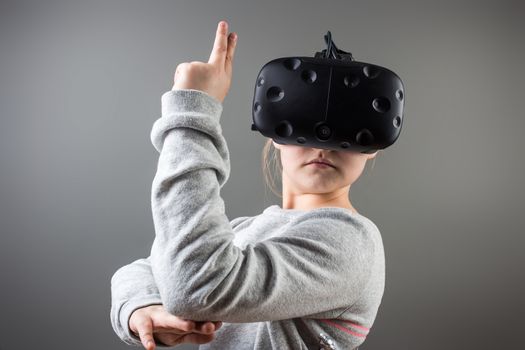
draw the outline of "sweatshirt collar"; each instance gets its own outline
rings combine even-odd
[[[282,209],[279,205],[275,204],[268,207],[262,212],[267,213],[273,213],[283,215],[298,215],[310,212],[314,212],[321,211],[319,212],[328,211],[341,211],[348,214],[356,216],[361,216],[361,215],[345,208],[335,207],[321,207],[309,210],[291,209]]]

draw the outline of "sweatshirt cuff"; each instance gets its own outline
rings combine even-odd
[[[220,116],[223,108],[221,102],[214,97],[204,91],[192,89],[176,89],[164,93],[161,98],[162,110],[162,117],[166,117],[171,114],[179,112],[186,112],[190,111],[201,114],[208,114]]]
[[[136,298],[126,301],[120,310],[119,321],[125,336],[124,342],[131,345],[142,345],[140,338],[133,333],[129,327],[129,319],[131,315],[135,310],[139,308],[157,304],[163,304],[159,295],[147,296],[149,297]],[[156,344],[161,346],[163,344]]]
[[[222,130],[219,122],[223,107],[221,103],[215,98],[203,91],[191,89],[179,89],[169,91],[164,93],[161,98],[162,110],[162,116],[154,122],[150,135],[151,141],[156,150],[160,153],[162,149],[163,143],[167,132],[172,129],[181,127],[190,128],[209,134],[211,137],[218,138],[222,137]]]

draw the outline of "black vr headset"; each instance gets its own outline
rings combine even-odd
[[[354,61],[352,54],[338,49],[332,40],[330,30],[324,37],[328,49],[316,53],[314,57],[284,57],[275,59],[265,64],[260,71],[256,81],[252,109],[253,122],[251,129],[273,139],[276,143],[326,149],[355,151],[363,153],[371,153],[389,146],[395,142],[399,135],[403,123],[404,89],[401,79],[393,72],[383,67],[363,62]]]

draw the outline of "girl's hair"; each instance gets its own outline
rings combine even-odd
[[[266,184],[275,195],[282,198],[281,190],[278,189],[278,184],[282,185],[282,180],[276,181],[274,176],[282,174],[282,167],[280,155],[280,151],[273,146],[272,138],[269,138],[266,142],[263,148],[261,160],[262,162],[262,169]]]
[[[272,138],[268,138],[263,148],[262,152],[261,161],[262,169],[265,181],[267,185],[274,194],[282,198],[282,189],[278,189],[282,186],[282,179],[280,178],[282,175],[282,167],[280,155],[280,151],[273,146]],[[383,151],[379,150],[377,154],[373,159],[372,166],[372,170],[373,170],[377,156]],[[275,176],[279,176],[279,180],[276,180]]]

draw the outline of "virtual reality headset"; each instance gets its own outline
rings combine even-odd
[[[403,124],[404,88],[402,81],[393,71],[377,65],[355,61],[351,53],[340,50],[334,44],[329,30],[324,38],[328,49],[316,53],[314,57],[284,57],[275,59],[265,64],[257,75],[252,106],[253,123],[251,129],[271,138],[277,143],[325,149],[355,151],[363,153],[371,153],[390,146],[397,140]]]

